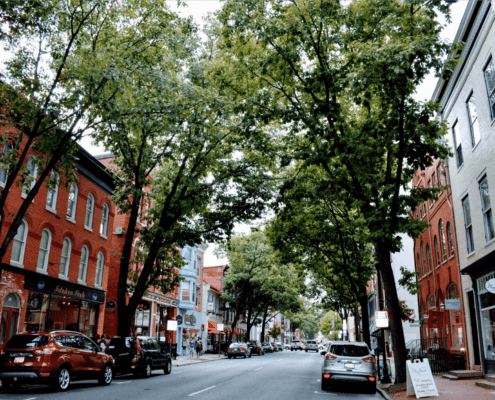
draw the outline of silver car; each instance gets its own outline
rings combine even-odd
[[[247,357],[251,358],[251,350],[247,343],[241,342],[239,343],[234,343],[230,344],[227,350],[227,355],[230,360],[233,356],[233,358],[240,357],[246,358]]]
[[[305,352],[312,351],[318,352],[318,342],[315,340],[308,340],[305,347]]]
[[[330,390],[335,383],[345,383],[353,385],[357,383],[363,384],[369,393],[374,394],[376,391],[376,372],[375,359],[365,342],[334,341],[329,346],[323,363],[321,385],[322,390]]]

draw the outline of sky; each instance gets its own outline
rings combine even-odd
[[[184,17],[191,15],[200,25],[202,20],[207,13],[217,11],[221,6],[221,2],[217,0],[186,0],[187,6],[178,8],[176,0],[167,0],[171,8],[178,11]],[[446,26],[442,34],[443,38],[451,42],[454,38],[469,0],[460,0],[451,6],[451,16],[452,22]],[[430,100],[436,85],[437,79],[432,73],[418,88],[416,96],[417,100]],[[207,266],[221,265],[227,263],[226,259],[217,258],[214,254],[216,246],[210,243],[204,257],[204,265]],[[104,153],[104,149],[94,146],[89,138],[84,138],[80,144],[93,155]],[[245,224],[236,225],[235,232],[247,234],[250,230],[249,226]]]

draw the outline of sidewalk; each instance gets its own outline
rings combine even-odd
[[[217,354],[212,354],[208,353],[202,355],[198,358],[196,357],[190,358],[188,354],[187,356],[178,355],[176,360],[172,360],[172,366],[177,367],[194,364],[212,361],[216,361],[228,358],[222,353],[221,355]]]
[[[495,391],[476,386],[475,382],[487,382],[487,379],[470,379],[450,380],[435,376],[434,380],[440,397],[432,397],[432,399],[457,400],[466,400],[470,399],[475,400],[495,400]],[[405,384],[403,384],[404,390],[396,392],[390,392],[386,390],[391,384],[383,385],[379,384],[378,386],[382,389],[381,392],[382,396],[386,399],[399,400],[411,400],[416,399],[416,395],[408,396],[405,388]]]

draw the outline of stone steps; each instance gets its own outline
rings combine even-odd
[[[460,379],[474,379],[483,378],[483,376],[481,371],[469,370],[455,370],[453,371],[449,371],[448,375],[451,375],[459,378]]]
[[[475,385],[486,389],[495,390],[495,383],[483,381],[481,382],[475,382]]]
[[[451,380],[457,380],[461,379],[457,376],[445,374],[446,375],[442,375],[443,378]]]

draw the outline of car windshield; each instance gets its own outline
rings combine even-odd
[[[365,346],[357,346],[349,344],[344,345],[340,344],[338,345],[332,345],[330,352],[338,356],[344,356],[361,357],[365,356],[369,354],[368,348]]]
[[[24,348],[34,348],[42,346],[48,344],[48,336],[36,335],[16,335],[11,338],[8,342],[6,348],[13,348],[17,349]]]

